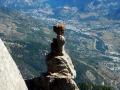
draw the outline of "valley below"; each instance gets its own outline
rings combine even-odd
[[[75,66],[75,68],[77,72],[77,77],[76,79],[77,83],[92,83],[98,85],[103,85],[110,86],[115,88],[115,90],[119,90],[120,88],[120,20],[107,18],[104,14],[103,16],[97,15],[100,13],[95,13],[95,11],[83,12],[79,12],[78,8],[72,7],[68,7],[68,6],[53,8],[46,4],[46,8],[44,10],[42,4],[39,9],[33,8],[29,10],[17,10],[19,11],[1,8],[0,11],[0,37],[4,42],[12,56],[19,68],[24,78],[25,79],[29,79],[35,77],[37,77],[44,72],[46,72],[45,58],[46,56],[50,51],[50,44],[55,35],[52,30],[52,26],[56,24],[57,23],[64,23],[66,27],[65,35],[66,41],[66,45],[65,47],[67,52],[71,57]]]

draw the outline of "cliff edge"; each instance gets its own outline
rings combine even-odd
[[[17,67],[14,61],[9,53],[2,40],[0,38],[0,90],[28,90],[22,77],[20,72]]]

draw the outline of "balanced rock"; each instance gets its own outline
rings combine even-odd
[[[53,38],[53,42],[51,44],[51,51],[47,56],[46,62],[47,66],[47,71],[48,75],[46,77],[50,78],[48,80],[48,84],[50,88],[49,90],[79,90],[79,89],[76,84],[74,80],[74,79],[76,76],[76,69],[75,71],[74,66],[71,59],[67,53],[66,52],[64,47],[65,43],[64,32],[65,28],[64,30],[64,26],[63,24],[59,24],[55,26],[54,25],[53,30],[56,34],[57,35],[56,38]]]
[[[28,90],[24,81],[21,75],[19,70],[18,69],[14,61],[8,51],[1,39],[0,40],[0,90]]]
[[[66,52],[64,47],[65,43],[65,39],[63,35],[64,35],[64,25],[60,24],[58,25],[57,25],[53,27],[53,31],[57,34],[56,38],[53,38],[53,42],[51,44],[51,51],[46,57],[47,72],[42,74],[40,77],[35,78],[28,80],[26,80],[26,83],[29,89],[30,90],[79,90],[78,86],[77,85],[74,80],[76,76],[76,71],[73,64],[71,59],[67,53]]]

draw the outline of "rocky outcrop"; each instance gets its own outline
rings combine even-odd
[[[27,85],[29,90],[79,90],[77,86],[76,85],[76,84],[73,79],[58,78],[49,78],[43,75],[40,77],[35,78],[27,80],[26,79],[26,83]]]
[[[57,34],[56,38],[54,38],[52,43],[51,44],[51,51],[47,56],[46,62],[47,64],[47,71],[48,75],[46,77],[50,78],[49,79],[49,80],[48,84],[50,88],[49,90],[79,90],[75,82],[74,83],[74,79],[76,76],[76,69],[75,71],[74,66],[71,59],[67,53],[66,52],[64,47],[65,43],[64,32],[65,28],[64,30],[64,25],[60,24],[58,25],[57,25],[53,27],[53,31]]]
[[[64,33],[64,26],[62,25],[58,25],[53,27],[54,32],[57,34],[57,37],[53,39],[53,42],[51,44],[51,52],[45,57],[47,57],[46,59],[47,69],[47,73],[45,73],[40,77],[29,80],[26,80],[26,83],[29,89],[30,90],[79,90],[79,89],[76,84],[74,80],[74,79],[76,76],[76,69],[75,71],[74,66],[71,59],[64,49],[65,39],[63,35]]]
[[[4,44],[0,38],[0,90],[28,90],[22,77],[19,70],[18,69],[14,61],[9,53],[6,48]]]

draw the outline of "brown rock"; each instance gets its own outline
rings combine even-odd
[[[46,61],[47,66],[47,70],[48,74],[46,77],[50,78],[50,81],[52,77],[52,82],[49,82],[50,88],[50,90],[79,90],[76,84],[73,79],[76,77],[76,69],[75,71],[74,66],[71,59],[67,53],[66,53],[64,48],[65,40],[64,35],[63,37],[64,31],[64,26],[60,24],[61,25],[54,26],[53,29],[54,31],[57,35],[57,37],[53,39],[53,41],[51,45],[51,50],[50,54],[48,54]]]
[[[64,33],[65,28],[64,24],[58,24],[55,26],[53,26],[53,31],[58,35],[63,35]]]

